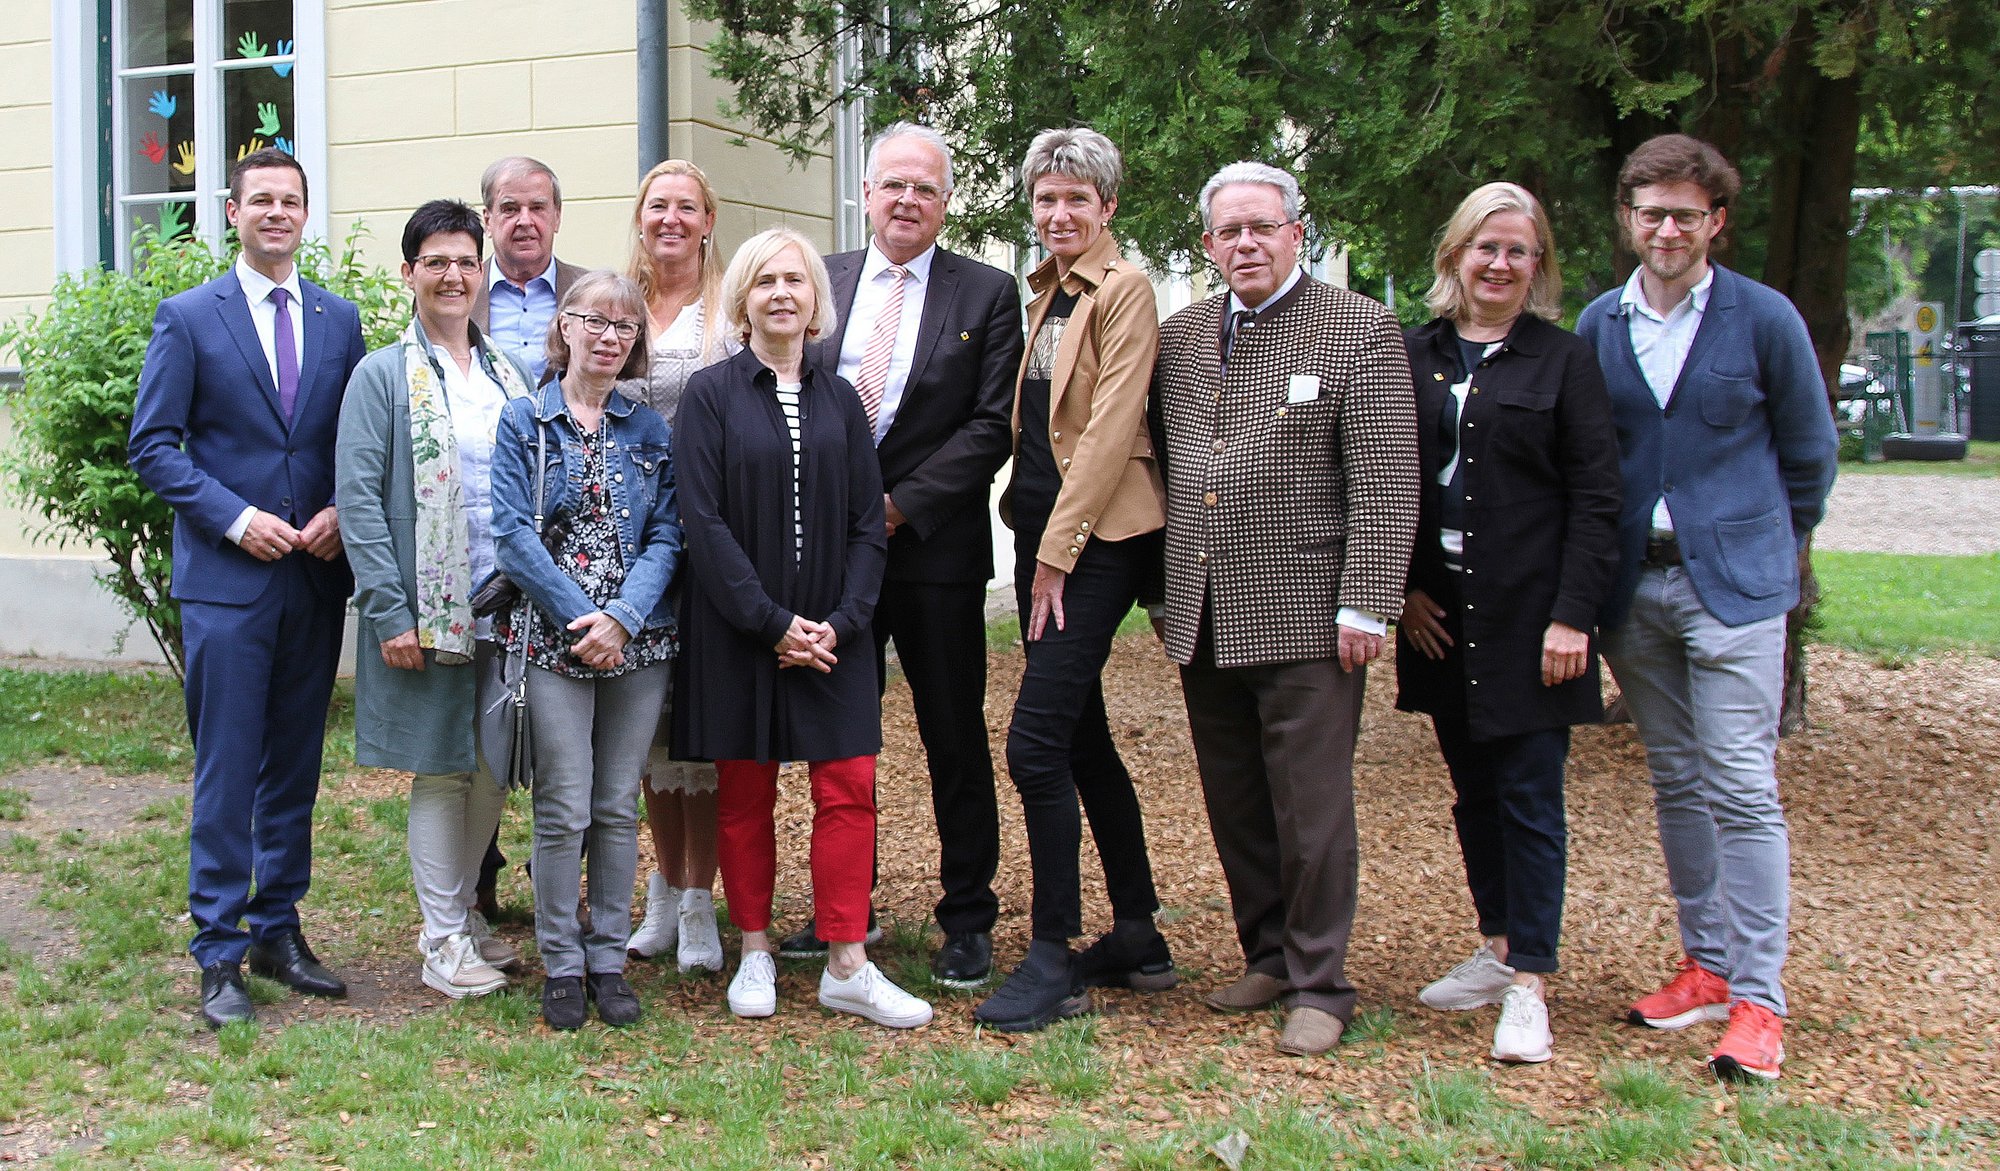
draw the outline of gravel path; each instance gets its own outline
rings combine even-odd
[[[1841,474],[1833,487],[1826,517],[1816,530],[1814,548],[1848,551],[1914,554],[1979,554],[2000,551],[2000,478],[1913,474]]]

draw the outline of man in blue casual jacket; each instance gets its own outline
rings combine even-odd
[[[1773,767],[1783,687],[1786,613],[1798,603],[1800,551],[1821,516],[1834,472],[1836,440],[1824,384],[1806,325],[1785,296],[1707,259],[1741,183],[1736,170],[1709,144],[1678,134],[1652,138],[1629,155],[1619,174],[1617,215],[1640,264],[1628,282],[1585,308],[1577,331],[1595,345],[1614,402],[1624,488],[1620,574],[1601,620],[1604,650],[1647,750],[1663,849],[1686,957],[1672,981],[1632,1005],[1630,1021],[1667,1030],[1725,1017],[1730,1024],[1707,1062],[1720,1077],[1774,1079],[1780,1071],[1789,901],[1789,839]]]

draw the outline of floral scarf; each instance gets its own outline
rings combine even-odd
[[[474,653],[475,625],[469,600],[477,583],[470,582],[469,529],[464,515],[456,444],[444,388],[433,365],[427,341],[414,318],[402,335],[410,420],[415,506],[416,625],[420,647],[434,651],[437,663],[449,666],[469,662]],[[483,344],[475,346],[480,362],[510,400],[530,393],[517,369],[507,360],[495,361]]]

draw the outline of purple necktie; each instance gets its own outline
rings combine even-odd
[[[274,347],[280,404],[285,420],[291,422],[297,395],[299,370],[291,316],[289,308],[290,295],[286,289],[279,287],[272,290],[270,297],[276,308],[274,331]]]

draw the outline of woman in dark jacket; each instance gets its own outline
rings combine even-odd
[[[852,385],[805,359],[804,342],[833,326],[833,305],[825,265],[804,235],[782,227],[758,234],[741,247],[723,279],[723,308],[745,349],[691,376],[683,393],[674,443],[691,569],[673,712],[674,756],[717,762],[718,853],[730,917],[742,934],[742,962],[726,996],[735,1015],[760,1018],[776,1011],[775,969],[768,937],[776,865],[774,810],[779,763],[808,761],[814,807],[811,859],[816,931],[830,945],[818,995],[822,1005],[893,1027],[916,1027],[931,1020],[931,1006],[896,987],[865,956],[875,830],[874,774],[881,743],[879,690],[869,629],[886,559],[883,496],[869,423]]]
[[[1491,1056],[1502,1061],[1541,1062],[1553,1055],[1541,976],[1555,970],[1566,864],[1563,776],[1570,725],[1601,719],[1600,683],[1590,635],[1615,567],[1619,480],[1616,439],[1604,380],[1589,345],[1550,322],[1559,313],[1560,277],[1546,214],[1531,194],[1512,183],[1492,183],[1469,194],[1445,226],[1435,256],[1436,281],[1426,300],[1438,318],[1405,335],[1416,389],[1425,492],[1397,646],[1398,708],[1430,713],[1457,795],[1453,812],[1483,941],[1474,955],[1422,991],[1423,1004],[1448,1011],[1502,1004]]]

